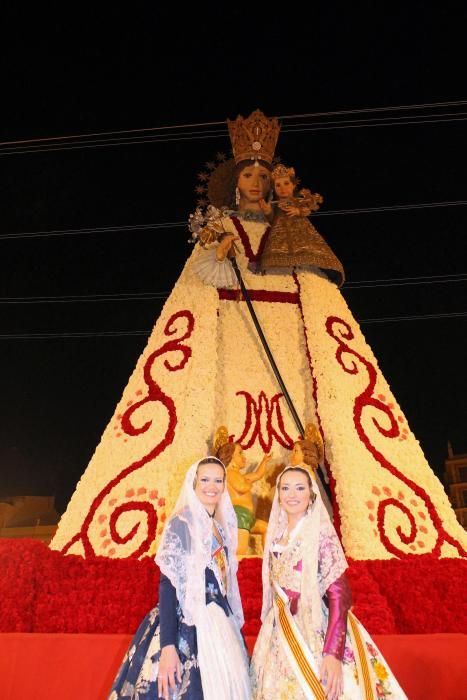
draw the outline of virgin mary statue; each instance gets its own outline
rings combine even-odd
[[[334,511],[334,522],[348,556],[355,559],[380,559],[430,553],[440,556],[461,556],[466,539],[441,485],[427,463],[421,449],[339,289],[343,276],[342,266],[327,246],[325,267],[319,254],[326,245],[315,228],[303,264],[277,268],[260,265],[271,227],[264,213],[264,205],[271,197],[271,171],[280,125],[257,110],[247,117],[228,122],[234,159],[213,164],[201,175],[199,189],[204,191],[210,208],[206,217],[198,213],[191,219],[198,241],[165,305],[115,411],[59,525],[52,547],[67,552],[93,556],[138,558],[152,552],[190,464],[209,451],[217,426],[228,425],[232,440],[240,444],[250,463],[259,462],[265,451],[285,463],[299,434],[261,343],[232,267],[233,254],[268,344],[302,424],[316,423],[325,446],[323,467],[329,476]]]

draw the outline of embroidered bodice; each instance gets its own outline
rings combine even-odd
[[[270,556],[270,572],[271,580],[280,586],[289,599],[291,613],[296,616],[298,609],[302,588],[303,536],[301,532],[303,521],[302,519],[290,534],[288,545],[282,545],[277,542],[272,545]],[[325,590],[325,597],[328,610],[328,620],[323,651],[333,655],[342,660],[344,652],[347,621],[347,613],[351,605],[351,592],[344,572]]]
[[[281,552],[273,550],[270,557],[270,563],[271,579],[277,583],[280,587],[286,591],[300,592],[301,584],[302,564],[301,539],[299,538]]]

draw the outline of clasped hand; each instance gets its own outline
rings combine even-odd
[[[219,262],[224,261],[229,252],[232,245],[233,241],[239,240],[239,237],[234,234],[227,234],[222,239],[216,249],[216,257]]]
[[[263,199],[259,199],[259,205],[263,213],[267,216],[269,216],[272,212],[272,204]]]
[[[300,215],[300,211],[299,207],[294,206],[290,204],[283,203],[279,203],[278,205],[281,210],[285,211],[286,215],[290,217],[291,216],[298,216]]]

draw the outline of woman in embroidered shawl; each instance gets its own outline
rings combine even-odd
[[[247,653],[239,630],[243,624],[243,614],[236,574],[237,521],[225,484],[225,466],[216,457],[208,457],[190,466],[173,514],[166,525],[156,558],[161,574],[158,606],[149,612],[137,631],[111,689],[109,700],[126,699],[140,700],[154,698],[193,700],[250,700]]]
[[[268,528],[263,564],[263,588],[262,625],[252,658],[251,673],[254,700],[302,700],[306,699],[351,700],[367,698],[399,700],[406,697],[381,654],[366,631],[350,612],[351,594],[345,572],[347,565],[340,543],[313,480],[305,466],[293,466],[285,469],[279,477]]]

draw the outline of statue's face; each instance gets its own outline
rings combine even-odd
[[[270,188],[270,172],[262,165],[257,166],[253,165],[244,167],[239,175],[237,185],[240,192],[240,205],[245,205],[259,202],[260,199],[264,199],[268,195]]]
[[[282,177],[277,177],[274,181],[274,188],[276,195],[280,198],[286,198],[293,197],[294,189],[294,185],[289,176],[284,176]]]
[[[295,466],[299,465],[304,463],[304,456],[303,451],[299,443],[295,443],[292,450],[289,460],[290,465]]]
[[[234,453],[231,462],[239,469],[243,469],[246,465],[246,459],[241,446],[237,443],[235,447]]]
[[[281,506],[287,514],[299,516],[305,513],[311,500],[311,494],[309,481],[307,475],[301,471],[294,471],[290,470],[285,472],[280,480],[279,489],[279,501]]]

